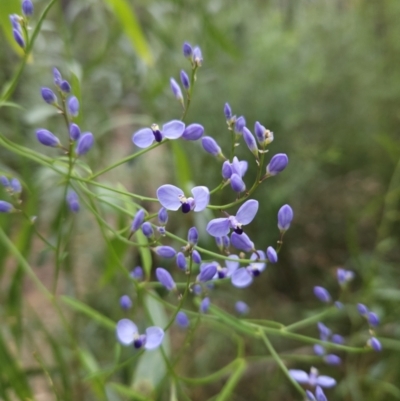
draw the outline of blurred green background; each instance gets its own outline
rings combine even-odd
[[[335,390],[329,392],[329,400],[371,401],[400,399],[400,315],[400,250],[399,246],[400,154],[400,2],[396,0],[255,0],[250,2],[221,0],[137,0],[64,0],[56,3],[45,20],[30,60],[11,100],[24,108],[0,108],[0,132],[10,140],[54,157],[55,153],[36,144],[34,129],[43,126],[63,136],[58,115],[40,99],[40,86],[52,86],[51,68],[56,65],[71,83],[83,106],[79,125],[96,136],[96,147],[88,156],[88,163],[94,172],[134,152],[130,134],[139,128],[181,117],[180,107],[170,94],[169,77],[179,78],[179,69],[190,67],[180,52],[184,40],[200,46],[204,56],[187,122],[197,122],[227,150],[231,143],[222,112],[224,103],[229,102],[235,115],[244,115],[251,131],[258,120],[276,135],[269,154],[287,152],[290,162],[284,173],[264,183],[254,194],[262,206],[248,233],[261,249],[277,240],[276,213],[285,202],[294,208],[295,220],[285,239],[278,266],[269,269],[248,292],[225,287],[213,294],[213,301],[231,312],[234,300],[243,299],[251,305],[251,318],[276,319],[286,324],[311,315],[319,308],[311,291],[314,285],[324,285],[334,296],[338,295],[335,271],[338,265],[357,272],[346,301],[365,303],[383,318],[378,333],[384,347],[383,353],[343,357],[343,366],[334,369],[315,361],[311,362],[340,381]],[[53,400],[55,387],[61,400],[133,399],[105,386],[109,377],[129,385],[134,366],[125,367],[111,377],[89,375],[114,360],[113,334],[78,314],[73,333],[84,355],[77,362],[69,349],[69,341],[50,309],[41,315],[43,302],[2,243],[0,255],[2,338],[0,342],[0,364],[12,367],[0,373],[1,396],[6,400],[20,399]],[[67,221],[65,230],[74,230],[63,265],[63,293],[78,298],[115,321],[122,316],[117,304],[120,295],[133,290],[115,268],[115,251],[126,266],[133,267],[140,262],[137,253],[115,240],[106,246],[91,214],[84,210],[77,219]],[[153,196],[158,185],[167,182],[215,186],[221,181],[220,165],[197,144],[184,143],[187,160],[177,160],[177,148],[159,149],[106,175],[103,182],[118,182],[136,193]],[[39,216],[39,226],[51,239],[62,215],[60,177],[0,147],[0,170],[19,178],[25,183],[24,200],[28,211]],[[248,340],[245,353],[255,357],[232,396],[231,400],[296,400],[294,390],[273,363],[258,358],[266,350]],[[228,363],[234,353],[222,333],[211,332],[202,326],[177,371],[203,376]],[[1,227],[12,237],[44,283],[51,283],[51,255],[17,216],[0,216]],[[3,30],[0,39],[0,85],[6,84],[17,68],[21,59],[11,40],[8,13],[19,12],[19,0],[0,1],[0,20]],[[366,325],[355,315],[345,319],[328,321],[328,326],[351,339],[368,338]],[[192,400],[207,400],[218,392],[225,380],[184,390]],[[312,348],[277,339],[274,343],[280,352],[312,356]],[[111,208],[105,210],[111,222],[121,229],[130,224],[129,219]],[[171,228],[183,236],[193,222],[204,226],[204,221],[186,220],[187,225],[171,220]],[[243,143],[237,154],[249,160],[248,183],[252,180],[256,167]],[[171,400],[165,381],[158,381],[154,399]],[[213,198],[213,204],[232,202],[232,195],[228,190]],[[32,26],[48,2],[36,0]],[[171,346],[177,350],[183,334],[171,333]],[[309,370],[310,362],[306,359],[287,366]],[[49,381],[37,359],[41,360],[55,382]],[[203,235],[201,246],[215,248],[214,244]],[[306,333],[318,336],[315,326]],[[34,349],[41,357],[31,357]],[[143,205],[154,211],[154,204]]]

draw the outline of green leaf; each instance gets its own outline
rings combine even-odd
[[[131,41],[133,47],[136,51],[139,57],[148,65],[152,65],[154,60],[147,43],[132,6],[131,8],[128,1],[124,0],[104,0],[112,9],[122,26],[125,33]]]

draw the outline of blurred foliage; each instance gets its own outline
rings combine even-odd
[[[235,0],[135,0],[57,1],[44,22],[31,58],[10,101],[20,104],[25,110],[7,107],[0,108],[0,132],[19,145],[44,152],[34,138],[34,129],[43,126],[60,135],[57,114],[40,100],[40,87],[52,85],[51,68],[56,65],[71,82],[82,103],[81,127],[96,134],[96,148],[87,158],[93,172],[133,153],[131,134],[140,127],[180,117],[181,109],[170,93],[169,77],[178,78],[180,69],[186,66],[180,50],[184,40],[201,46],[204,57],[187,122],[199,122],[226,150],[230,145],[222,109],[227,100],[237,115],[245,115],[249,129],[258,121],[276,133],[270,153],[286,152],[291,160],[285,173],[261,186],[254,195],[263,206],[249,233],[258,245],[272,244],[276,237],[276,212],[282,204],[289,203],[295,211],[295,222],[287,235],[277,268],[272,268],[248,291],[220,289],[214,302],[231,312],[236,299],[245,299],[251,306],[251,317],[282,321],[286,324],[316,312],[312,286],[324,285],[336,296],[335,269],[339,265],[357,272],[346,302],[365,302],[383,318],[379,332],[385,350],[380,354],[342,355],[345,362],[340,369],[324,366],[324,373],[341,378],[337,389],[329,394],[329,400],[375,401],[400,399],[400,342],[400,326],[399,253],[400,143],[399,139],[400,99],[400,24],[400,3],[396,0],[278,0],[243,2]],[[129,360],[120,370],[113,372],[121,353],[107,320],[123,317],[117,302],[121,294],[134,292],[116,260],[132,267],[142,262],[138,254],[116,238],[103,237],[90,213],[84,212],[74,221],[66,218],[60,206],[63,194],[58,176],[47,169],[0,147],[0,169],[24,182],[24,199],[31,214],[38,214],[38,226],[54,243],[59,222],[76,234],[65,246],[62,275],[63,311],[66,319],[75,322],[69,332],[53,312],[48,300],[23,278],[28,274],[22,260],[28,259],[45,286],[52,287],[53,255],[34,238],[33,227],[15,216],[0,216],[1,226],[19,250],[21,258],[14,259],[6,242],[0,240],[0,313],[3,325],[0,331],[0,399],[113,400],[183,399],[206,400],[221,391],[228,375],[211,384],[170,389],[159,360],[138,363],[136,379],[132,380],[137,366],[133,351],[123,350],[123,360]],[[152,197],[158,185],[166,180],[181,180],[214,187],[221,181],[219,165],[197,145],[184,143],[173,155],[157,150],[144,161],[128,163],[107,174],[104,179]],[[274,363],[265,356],[264,347],[250,339],[245,344],[246,355],[253,356],[231,400],[292,400],[295,393]],[[213,332],[203,323],[177,368],[185,376],[203,377],[228,363],[235,354],[235,342],[224,332]],[[17,12],[18,2],[1,1],[0,22],[5,35],[0,36],[0,86],[11,79],[21,60],[11,39],[8,13]],[[299,348],[299,343],[273,338],[277,351],[295,355],[293,367],[308,370],[310,364],[321,365],[311,354],[311,346]],[[346,321],[326,323],[352,341],[364,335],[360,317],[350,315]],[[119,230],[129,226],[130,218],[112,207],[101,206]],[[93,187],[96,194],[108,196],[110,202],[125,207],[131,200]],[[193,220],[204,229],[206,220],[190,215],[186,227],[170,224],[182,237]],[[170,339],[172,352],[178,351],[184,335],[175,329]],[[231,201],[227,190],[214,203]],[[238,155],[248,159],[249,151],[241,144]],[[35,10],[43,10],[47,1],[36,1]],[[157,310],[159,321],[165,321],[166,310]],[[203,234],[201,246],[214,246]],[[147,396],[154,385],[158,386],[157,396]],[[156,314],[154,302],[147,298],[148,308]],[[253,162],[247,174],[253,177],[256,167]],[[303,332],[317,336],[315,326]],[[75,296],[89,306],[76,304]],[[46,398],[39,398],[40,393],[51,394]],[[185,173],[176,170],[184,165]]]

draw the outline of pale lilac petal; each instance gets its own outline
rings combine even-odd
[[[148,327],[146,330],[146,341],[144,347],[144,348],[148,350],[152,350],[160,346],[163,340],[164,336],[164,331],[160,327],[152,326],[153,327]]]
[[[253,250],[254,250],[254,244],[250,239],[245,233],[239,234],[235,232],[233,232],[231,236],[231,243],[236,249],[246,251],[244,252],[249,252]]]
[[[123,319],[117,322],[116,333],[118,341],[122,344],[127,346],[133,343],[135,334],[139,333],[138,332],[138,328],[137,327],[131,320],[127,319]]]
[[[231,277],[231,279],[232,285],[238,288],[243,288],[247,287],[251,284],[253,280],[253,276],[245,269],[247,268],[240,268],[234,272]]]
[[[309,375],[305,371],[293,369],[290,369],[289,372],[290,376],[299,383],[308,383],[309,381]]]
[[[185,124],[182,122],[178,120],[173,120],[163,125],[163,129],[162,132],[163,136],[169,139],[176,139],[182,136],[183,133],[185,129]]]
[[[240,264],[238,261],[233,261],[227,260],[225,264],[228,270],[227,273],[227,277],[229,277],[239,268]],[[238,255],[229,255],[230,258],[239,259]]]
[[[192,192],[195,202],[195,206],[194,211],[197,212],[201,211],[205,209],[209,203],[210,197],[209,189],[207,187],[203,186],[198,186],[193,188],[191,192]]]
[[[266,258],[265,252],[261,250],[257,250],[258,255],[258,257],[256,253],[253,253],[250,258],[251,260],[255,260],[255,262],[251,263],[250,266],[254,269],[259,270],[257,271],[261,272],[265,269],[266,265],[266,263],[264,262],[259,262],[256,260],[265,260]]]
[[[317,377],[317,385],[322,386],[320,387],[328,388],[332,387],[336,385],[336,381],[334,378],[327,376],[322,375]]]
[[[255,200],[248,200],[240,207],[236,215],[236,218],[238,222],[244,225],[246,225],[250,223],[254,218],[258,210],[259,204],[259,202]]]
[[[140,130],[133,134],[132,139],[133,143],[137,146],[141,148],[146,148],[150,146],[154,141],[155,140],[153,132],[150,128],[145,128]]]
[[[248,168],[248,162],[243,160],[243,161],[238,162],[240,163],[241,176],[243,177],[245,174]]]
[[[176,186],[169,184],[165,184],[167,185],[163,185],[157,189],[157,197],[162,206],[164,206],[166,209],[175,211],[180,208],[181,204],[179,197],[184,195],[182,190]]]
[[[316,399],[318,401],[328,401],[326,396],[321,388],[322,387],[317,386],[315,391]]]
[[[212,236],[217,237],[222,237],[228,234],[230,230],[230,222],[228,218],[216,218],[218,219],[214,219],[209,222],[206,228],[207,232]]]

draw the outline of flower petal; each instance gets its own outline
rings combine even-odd
[[[247,287],[252,283],[253,279],[252,275],[248,273],[248,271],[244,268],[240,268],[234,272],[231,277],[231,279],[232,285],[238,288],[243,288]]]
[[[293,369],[290,369],[289,372],[290,376],[299,383],[308,383],[309,381],[309,375],[305,371]]]
[[[336,381],[334,378],[327,376],[322,375],[317,377],[317,385],[322,386],[320,387],[328,388],[332,387],[336,385]]]
[[[117,322],[116,333],[118,341],[122,344],[127,346],[133,343],[135,334],[139,332],[137,327],[131,320],[127,319],[123,319]]]
[[[145,128],[140,130],[133,134],[132,139],[133,143],[137,146],[141,148],[146,148],[150,146],[154,141],[155,140],[153,132],[150,128]]]
[[[217,237],[222,237],[228,234],[230,230],[230,222],[228,218],[216,218],[218,219],[214,219],[209,222],[206,228],[207,232],[212,236]]]
[[[157,197],[162,206],[164,206],[166,209],[175,211],[180,208],[181,204],[179,197],[180,196],[184,195],[182,190],[176,186],[169,184],[165,184],[167,185],[163,185],[157,189]]]
[[[164,330],[159,327],[155,326],[151,326],[146,329],[146,341],[144,347],[144,348],[148,350],[152,350],[160,346],[163,340],[164,336]]]
[[[252,268],[256,269],[260,272],[261,272],[265,269],[266,265],[266,263],[264,262],[258,262],[258,260],[265,260],[266,258],[265,252],[261,250],[257,250],[258,255],[255,253],[252,254],[250,258],[251,260],[255,260],[256,261],[250,264]]]
[[[255,200],[248,200],[240,207],[236,215],[236,218],[238,222],[244,225],[246,225],[250,223],[254,218],[258,210],[259,203]]]
[[[173,120],[163,125],[163,129],[162,132],[163,136],[169,139],[176,139],[182,136],[183,133],[185,129],[185,124],[182,122],[178,120]]]
[[[197,212],[201,211],[205,209],[209,203],[210,197],[209,189],[207,187],[203,186],[196,186],[198,187],[194,187],[191,191],[193,195],[195,202],[195,206],[194,211]]]
[[[228,270],[227,273],[227,277],[229,277],[239,268],[240,264],[238,261],[233,261],[227,260],[225,264]],[[238,255],[232,254],[234,255],[229,255],[230,258],[239,259]]]
[[[231,242],[232,246],[239,250],[242,250],[246,252],[250,252],[250,251],[254,250],[254,244],[247,235],[248,234],[242,233],[243,234],[238,234],[234,231],[231,235]]]

